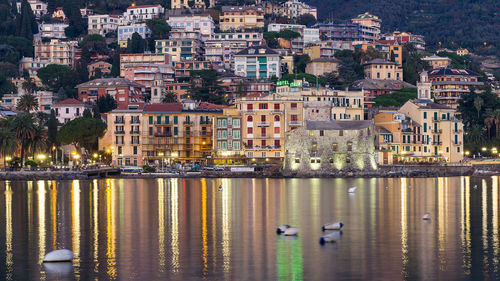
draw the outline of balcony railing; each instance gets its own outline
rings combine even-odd
[[[170,132],[155,132],[154,135],[156,137],[171,137],[172,135],[172,133]]]
[[[433,141],[432,144],[435,145],[442,145],[442,141]]]
[[[292,126],[299,126],[303,124],[299,121],[289,121],[289,125]]]
[[[263,121],[265,122],[257,122],[257,126],[260,127],[266,127],[270,126],[270,123],[268,122]]]
[[[246,150],[277,150],[281,149],[281,146],[254,146],[250,147],[246,147]]]
[[[115,122],[113,123],[118,124],[125,124],[125,120],[123,119],[115,119]]]
[[[184,121],[183,124],[186,125],[193,125],[193,122],[191,121]]]
[[[457,146],[463,145],[462,144],[462,142],[460,141],[452,143]]]
[[[157,125],[170,125],[170,121],[154,121],[154,124]]]
[[[122,131],[115,131],[115,133],[116,135],[125,134],[125,131],[121,130]]]
[[[140,131],[138,130],[132,130],[131,129],[130,134],[140,134]]]
[[[439,134],[442,133],[442,129],[433,129],[432,132],[433,133]]]

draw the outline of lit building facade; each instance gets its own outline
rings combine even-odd
[[[264,28],[264,9],[259,6],[223,6],[219,24],[221,31],[234,30],[241,30],[257,28]]]
[[[241,76],[249,78],[270,78],[274,76],[280,78],[281,76],[280,54],[266,46],[251,46],[235,54],[235,74]]]

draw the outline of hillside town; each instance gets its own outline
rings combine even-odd
[[[5,167],[105,164],[120,167],[145,167],[149,169],[164,170],[183,165],[197,166],[236,165],[275,165],[288,172],[321,171],[327,173],[373,170],[386,165],[436,165],[466,163],[472,157],[498,157],[495,145],[499,138],[500,107],[498,82],[493,74],[483,70],[470,60],[471,52],[466,49],[427,48],[424,36],[400,30],[383,32],[383,20],[367,11],[345,22],[318,21],[318,8],[296,0],[277,2],[258,1],[251,5],[231,6],[212,1],[171,1],[169,8],[160,4],[142,5],[132,4],[121,13],[104,14],[101,9],[73,7],[52,7],[40,0],[16,2],[17,15],[37,30],[15,32],[17,36],[9,36],[2,55],[0,81],[1,99],[0,110],[2,133],[0,137],[1,163]]]

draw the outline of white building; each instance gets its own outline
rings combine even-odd
[[[242,40],[228,39],[223,40],[209,40],[205,41],[205,56],[206,60],[213,62],[226,69],[233,69],[234,61],[234,54],[248,47],[248,41]]]
[[[300,33],[302,37],[300,41],[304,43],[309,43],[316,42],[320,41],[320,33],[318,28],[308,28],[304,25],[292,24],[284,24],[272,23],[268,25],[268,31],[271,32],[279,32],[283,30],[291,30]]]
[[[43,23],[39,25],[39,35],[44,38],[55,38],[62,39],[66,38],[65,32],[65,28],[66,28],[70,25],[63,23]]]
[[[33,60],[34,61],[41,64],[61,64],[69,66],[74,68],[75,60],[75,54],[77,49],[78,43],[77,41],[63,41],[59,39],[52,39],[49,41],[45,41],[40,37],[35,37],[34,42],[34,54],[35,56]]]
[[[239,52],[234,55],[235,65],[235,75],[250,78],[270,78],[274,76],[281,78],[280,59],[280,54],[266,46],[251,46]]]
[[[136,32],[144,39],[149,38],[151,34],[151,30],[147,27],[146,23],[141,23],[137,24],[133,24],[124,26],[119,26],[118,29],[118,40],[120,47],[127,47],[127,40],[132,38],[132,35]]]
[[[43,15],[47,13],[47,3],[45,2],[34,0],[29,0],[28,2],[36,18],[40,18]],[[21,1],[17,2],[16,1],[17,7],[17,9],[20,13],[21,9]]]
[[[317,18],[317,9],[302,2],[295,0],[291,0],[284,3],[284,9],[285,15],[289,18],[296,18],[304,14],[310,14]]]
[[[186,31],[195,31],[199,32],[202,36],[202,40],[207,40],[213,35],[215,26],[212,17],[209,15],[184,15],[180,16],[170,16],[167,21],[169,25],[173,28],[180,28]]]
[[[58,121],[63,124],[76,118],[83,117],[83,111],[86,109],[92,110],[91,105],[87,104],[75,99],[67,99],[54,104],[52,107],[55,111]]]
[[[146,22],[148,20],[155,18],[159,18],[164,12],[164,8],[160,4],[150,5],[137,5],[133,4],[127,8],[127,9],[124,13],[124,18],[127,22],[132,23]]]
[[[115,15],[89,15],[88,18],[88,34],[99,34],[103,36],[110,32],[117,32],[118,26],[122,25],[123,17]]]

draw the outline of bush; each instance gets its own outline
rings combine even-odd
[[[152,166],[147,165],[143,165],[143,172],[148,173],[152,173],[156,171],[156,168]]]
[[[25,162],[25,166],[28,166],[32,168],[36,168],[38,165],[38,163],[32,160],[29,160]]]

